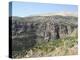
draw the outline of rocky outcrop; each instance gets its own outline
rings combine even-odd
[[[17,20],[16,21],[15,17],[13,17],[12,22],[12,44],[14,52],[16,49],[17,51],[17,47],[20,51],[20,49],[24,50],[22,49],[28,48],[26,49],[31,48],[34,46],[35,46],[36,43],[47,42],[51,40],[55,40],[60,38],[64,38],[68,36],[70,36],[71,33],[76,29],[77,29],[77,17],[71,16],[59,16],[55,15],[57,16],[37,16],[27,17],[21,18],[21,20]],[[19,16],[17,19],[19,18],[20,19]]]

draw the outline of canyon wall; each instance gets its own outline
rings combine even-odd
[[[35,46],[36,43],[49,42],[47,41],[55,40],[67,37],[69,37],[73,31],[77,30],[78,26],[78,18],[73,16],[61,16],[55,15],[57,16],[39,16],[25,17],[24,18],[18,17],[12,17],[12,27],[11,25],[12,29],[12,43],[13,51],[17,50],[18,47],[18,50],[22,49],[22,50],[26,48],[28,49],[29,48],[33,48],[31,47]]]

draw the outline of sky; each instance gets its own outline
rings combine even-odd
[[[22,17],[36,15],[36,14],[40,14],[43,13],[41,14],[45,13],[49,13],[50,11],[50,13],[57,12],[72,12],[70,13],[78,12],[78,8],[77,5],[70,5],[56,4],[45,3],[41,3],[27,2],[12,2],[12,16],[18,16]]]

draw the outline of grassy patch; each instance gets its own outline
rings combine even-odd
[[[77,53],[77,46],[78,42],[76,37],[67,37],[69,38],[60,39],[47,42],[41,43],[42,44],[37,44],[33,47],[35,48],[30,49],[32,50],[32,54],[31,52],[32,55],[28,57],[34,57],[39,56],[37,57],[42,56],[55,56],[68,55],[76,55]],[[27,53],[27,55],[28,55],[28,54]]]
[[[78,50],[77,46],[78,42],[77,37],[67,37],[67,38],[55,40],[51,40],[48,42],[44,42],[40,44],[34,44],[36,45],[32,48],[31,48],[28,50],[25,49],[25,50],[21,52],[22,51],[18,52],[20,51],[15,51],[14,57],[16,58],[27,57],[41,57],[45,56],[43,57],[52,56],[57,56],[70,55],[74,55],[78,54],[77,48]]]

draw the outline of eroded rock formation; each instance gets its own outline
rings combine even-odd
[[[22,49],[28,48],[26,49],[33,47],[36,43],[40,43],[45,41],[46,42],[50,41],[51,40],[55,40],[61,38],[63,38],[70,35],[76,28],[77,30],[77,17],[71,16],[34,16],[30,17],[25,17],[20,19],[22,20],[19,20],[20,18],[15,19],[15,17],[12,18],[12,43],[13,51],[17,50],[17,47],[20,51],[20,49],[24,50]]]

